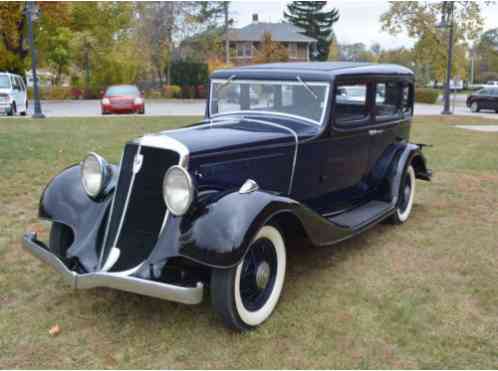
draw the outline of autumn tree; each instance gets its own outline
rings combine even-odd
[[[429,64],[432,68],[431,74],[434,80],[444,80],[447,55],[448,30],[435,27],[444,15],[445,2],[424,2],[409,1],[405,2],[391,2],[389,10],[381,16],[382,29],[394,35],[406,31],[409,36],[416,39],[415,50],[416,54],[415,59],[416,64]],[[455,37],[455,53],[452,73],[464,76],[468,62],[465,51],[469,41],[476,39],[482,30],[483,21],[482,14],[484,3],[469,1],[457,1],[455,5],[454,17]]]
[[[338,43],[336,38],[334,36],[331,41],[329,46],[329,50],[327,60],[330,61],[340,61],[341,59],[340,51]]]
[[[337,9],[333,8],[328,11],[324,9],[328,1],[294,1],[289,4],[284,12],[284,18],[289,22],[305,30],[305,35],[317,39],[317,55],[312,57],[312,59],[322,61],[328,59],[329,47],[333,33],[333,26],[339,19],[339,13]]]
[[[252,62],[256,64],[264,63],[281,62],[287,62],[289,59],[288,50],[283,44],[273,41],[271,33],[266,32],[263,36],[260,46],[256,50]]]

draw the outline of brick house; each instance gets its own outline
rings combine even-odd
[[[310,60],[310,56],[318,40],[304,35],[304,30],[286,22],[275,23],[259,22],[257,14],[253,14],[253,19],[252,23],[244,27],[238,29],[234,28],[230,29],[226,35],[218,28],[217,32],[223,42],[228,38],[230,45],[230,63],[237,65],[251,64],[253,56],[257,55],[259,46],[265,33],[271,33],[273,42],[278,42],[288,48],[289,62],[304,62]],[[194,36],[193,38],[186,40],[182,43],[180,55],[185,58],[192,54],[196,49],[195,44],[198,39]]]

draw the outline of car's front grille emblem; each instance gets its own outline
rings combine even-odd
[[[136,174],[140,171],[141,167],[142,167],[143,161],[144,156],[142,154],[138,153],[137,153],[134,158],[133,167],[133,173]]]

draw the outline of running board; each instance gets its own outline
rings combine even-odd
[[[392,211],[392,207],[390,203],[379,201],[371,201],[362,206],[328,219],[331,222],[342,227],[350,229],[354,231],[362,228],[388,215]]]

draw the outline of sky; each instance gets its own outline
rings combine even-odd
[[[393,36],[381,30],[381,25],[379,21],[381,14],[388,10],[389,6],[388,1],[374,0],[335,0],[330,2],[329,7],[334,7],[338,9],[340,13],[340,19],[334,26],[334,31],[338,39],[338,43],[351,43],[362,42],[369,46],[375,42],[379,42],[384,49],[390,49],[397,48],[402,46],[409,47],[415,42],[406,35],[401,35]],[[231,15],[236,21],[235,27],[242,27],[252,22],[252,13],[257,13],[261,22],[278,22],[282,20],[282,15],[286,5],[287,1],[276,1],[269,0],[265,1],[231,1]],[[486,8],[483,14],[485,21],[485,29],[494,28],[498,27],[498,4],[493,4]]]

